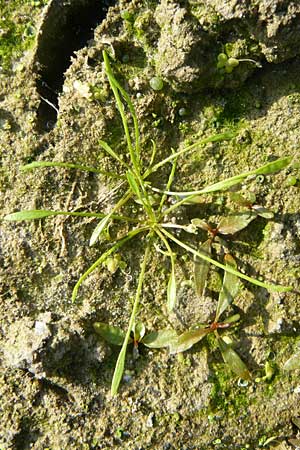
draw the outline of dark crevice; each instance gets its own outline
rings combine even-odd
[[[38,74],[37,89],[41,97],[41,102],[38,111],[38,132],[48,132],[54,127],[57,119],[58,101],[58,95],[62,90],[64,79],[64,74],[71,63],[71,58],[75,52],[86,45],[89,40],[93,38],[94,29],[99,25],[106,16],[108,8],[115,3],[115,0],[74,0],[68,1],[52,0],[48,6],[45,13],[43,23],[38,37],[38,41],[34,61],[35,68]]]

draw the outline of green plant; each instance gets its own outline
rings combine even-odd
[[[23,171],[46,167],[58,167],[88,171],[101,174],[111,178],[121,180],[121,189],[126,190],[108,214],[84,212],[76,212],[41,210],[22,211],[6,215],[5,220],[13,221],[39,219],[51,216],[62,215],[93,217],[101,219],[91,235],[90,245],[94,245],[102,234],[106,232],[110,224],[114,220],[134,225],[131,229],[125,233],[86,270],[74,286],[72,299],[75,300],[80,286],[89,275],[135,236],[144,234],[145,251],[143,256],[130,318],[127,330],[122,339],[122,347],[116,365],[113,377],[111,390],[112,394],[116,394],[123,374],[127,347],[131,339],[131,333],[135,326],[146,270],[154,240],[158,239],[163,245],[170,260],[171,268],[167,290],[167,301],[168,309],[172,310],[176,303],[176,283],[175,270],[176,254],[171,247],[171,243],[176,244],[182,249],[196,257],[225,271],[226,276],[235,276],[272,291],[287,291],[291,288],[266,283],[239,272],[234,264],[224,264],[188,244],[168,230],[177,229],[193,234],[196,230],[196,226],[192,223],[182,225],[170,222],[166,219],[184,204],[188,204],[202,195],[225,190],[244,181],[249,177],[254,176],[271,174],[287,166],[290,162],[290,157],[283,158],[265,165],[257,169],[237,175],[192,192],[170,192],[175,173],[177,159],[184,155],[196,151],[199,147],[208,143],[231,139],[234,133],[222,133],[201,140],[178,151],[155,163],[156,153],[156,147],[154,143],[151,155],[147,162],[145,157],[140,148],[140,135],[136,112],[129,96],[116,79],[112,71],[107,53],[103,51],[105,70],[122,121],[127,147],[127,158],[122,158],[104,141],[99,142],[101,148],[115,160],[122,172],[117,174],[78,164],[46,161],[34,162],[23,167]],[[148,178],[168,163],[172,166],[166,185],[166,189],[161,190],[152,186]],[[133,201],[141,205],[141,210],[133,217],[118,213],[126,206],[129,201]],[[214,331],[220,346],[227,355],[230,350],[226,350],[226,343],[217,335],[218,329],[226,327],[217,323],[216,319],[203,334]],[[167,196],[175,196],[176,200],[169,208],[165,205]],[[128,108],[133,126],[133,131],[131,134],[125,106]],[[157,203],[153,198],[153,192],[160,194]]]
[[[241,62],[249,62],[259,68],[262,68],[261,64],[254,60],[253,59],[245,58],[240,59],[228,56],[226,53],[219,53],[217,59],[217,69],[218,69],[223,73],[231,73],[240,63]]]
[[[298,448],[300,445],[300,439],[298,438],[299,439],[294,439],[290,438],[288,441],[294,446]],[[300,430],[300,419],[298,418],[293,418],[292,420],[296,427]]]

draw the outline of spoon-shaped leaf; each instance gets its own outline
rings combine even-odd
[[[270,210],[259,205],[253,205],[252,208],[253,211],[258,215],[266,219],[271,219],[274,217],[274,213]]]
[[[197,218],[195,218],[191,220],[191,222],[195,227],[200,228],[205,231],[210,231],[210,227],[204,220]]]
[[[300,352],[297,352],[288,359],[285,363],[283,367],[284,370],[288,371],[293,370],[300,369]]]
[[[237,353],[233,350],[231,346],[226,343],[221,337],[218,337],[217,340],[224,362],[228,365],[232,372],[233,372],[239,377],[245,380],[250,380],[251,376],[245,364],[241,359]]]
[[[201,329],[192,330],[185,332],[172,341],[170,347],[170,354],[175,354],[181,352],[183,352],[189,349],[195,344],[205,337],[207,334],[211,332],[211,328],[199,328]]]
[[[28,210],[26,211],[21,211],[6,215],[3,220],[12,221],[17,221],[32,220],[39,219],[51,216],[59,215],[62,213],[48,210]]]
[[[94,329],[98,335],[99,335],[106,341],[111,344],[116,345],[122,345],[125,338],[126,333],[118,327],[117,327],[100,322],[95,322],[93,325]]]
[[[234,234],[238,232],[247,227],[250,222],[255,219],[256,215],[254,214],[250,211],[245,211],[247,212],[237,213],[233,214],[226,217],[221,220],[218,226],[218,232],[225,235],[232,234]]]
[[[284,157],[269,163],[253,171],[254,175],[267,175],[275,173],[281,170],[289,165],[292,159],[291,155],[288,157]]]
[[[194,256],[194,270],[195,288],[197,296],[200,298],[202,297],[205,289],[210,263],[207,261],[198,257],[199,256]],[[210,238],[201,245],[199,249],[199,253],[203,254],[206,256],[211,256],[211,245],[212,243]]]
[[[159,331],[155,332],[152,332],[148,334],[142,339],[142,343],[146,346],[150,348],[158,348],[169,347],[175,338],[176,341],[177,337],[178,337],[176,331],[171,329],[166,329],[164,330]]]
[[[221,315],[229,306],[233,301],[238,292],[239,286],[239,280],[237,276],[229,272],[225,272],[224,275],[222,288],[220,292],[217,307],[215,322],[218,322]],[[224,260],[225,260],[225,264],[230,266],[236,270],[237,269],[237,265],[234,259],[230,254],[226,254]]]

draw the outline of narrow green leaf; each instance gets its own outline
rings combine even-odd
[[[158,348],[169,347],[173,341],[177,339],[177,334],[175,330],[167,329],[159,331],[155,332],[152,332],[148,334],[142,339],[142,343],[146,346],[150,348]]]
[[[175,258],[172,253],[171,255],[170,253],[171,262],[172,268],[171,266],[171,271],[168,283],[167,292],[167,305],[168,311],[172,311],[174,308],[176,304],[176,290],[177,292],[176,286],[175,265]]]
[[[6,215],[3,220],[12,221],[17,221],[32,220],[44,218],[50,216],[60,215],[62,213],[48,210],[28,210],[26,211],[22,211]]]
[[[210,263],[209,261],[203,259],[198,256],[194,255],[194,270],[195,290],[198,297],[200,298],[203,296],[206,284]],[[206,240],[199,248],[199,253],[204,255],[210,257],[211,253],[211,239]]]
[[[195,344],[199,342],[202,339],[209,333],[211,332],[210,328],[202,328],[200,329],[192,330],[185,332],[172,341],[170,345],[170,354],[174,354],[178,353],[183,352],[189,349]]]
[[[297,352],[288,359],[285,363],[283,367],[284,370],[289,371],[293,370],[300,369],[300,352]]]
[[[111,218],[111,214],[109,214],[101,220],[96,227],[93,232],[91,236],[89,244],[90,246],[94,245],[101,234],[107,226]]]
[[[263,166],[262,166],[254,171],[252,172],[256,175],[267,175],[272,174],[279,171],[283,169],[289,165],[292,159],[291,155],[290,157],[286,157],[278,159]]]
[[[218,232],[224,235],[230,234],[234,234],[240,231],[248,226],[250,222],[254,220],[256,218],[256,214],[254,214],[250,211],[246,211],[248,212],[237,213],[230,215],[226,217],[221,220],[218,226]]]
[[[77,164],[64,162],[48,161],[36,161],[20,167],[21,172],[22,171],[27,171],[32,170],[38,168],[53,167],[57,167],[70,169],[74,169],[106,175],[110,177],[121,179],[125,178],[114,173],[110,172],[103,171],[99,169],[93,167]]]
[[[223,323],[232,323],[236,322],[240,320],[240,316],[239,314],[235,314],[227,318],[226,319]]]
[[[154,188],[152,189],[155,191],[161,192],[168,195],[173,195],[184,198],[181,201],[171,207],[169,207],[174,209],[176,205],[178,206],[183,203],[193,198],[193,196],[225,190],[235,185],[240,183],[250,176],[262,174],[270,174],[282,169],[288,165],[291,161],[292,157],[286,157],[288,158],[283,158],[263,166],[257,169],[242,173],[219,182],[213,184],[199,190],[195,191],[186,191],[182,192],[170,191],[162,191],[158,189]]]
[[[111,387],[111,395],[113,396],[117,394],[119,386],[120,383],[123,375],[124,370],[125,360],[127,348],[127,344],[128,342],[127,341],[125,346],[123,342],[123,345],[118,357],[114,372]]]
[[[124,161],[120,157],[105,141],[99,140],[99,145],[111,156],[115,159],[123,166],[127,168],[129,168],[128,164]]]
[[[130,186],[130,187],[135,195],[140,199],[141,203],[143,203],[143,198],[140,191],[138,184],[132,172],[130,171],[129,170],[126,174],[127,179]]]
[[[120,346],[121,345],[122,345],[126,335],[125,332],[118,327],[112,326],[105,323],[99,322],[97,322],[93,324],[94,329],[98,335],[99,335],[106,341],[111,344]]]
[[[219,318],[222,314],[232,303],[234,299],[238,292],[239,286],[239,280],[237,276],[233,274],[228,272],[224,272],[223,284],[219,296],[216,313],[215,322],[219,322]],[[237,265],[234,259],[230,254],[226,254],[224,259],[226,266],[230,266],[236,270],[237,269]]]
[[[233,350],[231,346],[226,343],[221,337],[218,337],[217,340],[224,362],[228,365],[232,372],[233,372],[239,377],[245,380],[250,380],[251,376],[246,365],[241,359],[237,353]]]
[[[264,283],[254,278],[248,276],[236,270],[229,266],[226,266],[211,258],[205,255],[200,253],[196,250],[180,240],[176,238],[173,234],[168,232],[165,228],[160,228],[164,235],[184,249],[196,256],[207,261],[215,266],[220,268],[233,274],[238,276],[240,278],[250,282],[255,285],[262,287],[270,291],[275,292],[289,292],[294,288],[287,286],[281,286],[273,284]]]

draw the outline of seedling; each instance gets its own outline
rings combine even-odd
[[[261,68],[262,67],[260,63],[252,59],[246,58],[239,59],[231,57],[230,57],[225,53],[220,53],[217,58],[217,68],[223,73],[230,73],[242,62],[249,62],[259,68]]]
[[[122,336],[122,347],[116,365],[113,377],[111,391],[113,395],[117,393],[124,369],[127,348],[136,319],[139,307],[148,262],[156,240],[160,241],[171,264],[171,269],[167,291],[167,306],[170,311],[176,306],[176,281],[175,268],[176,254],[170,245],[175,244],[189,253],[225,271],[226,276],[232,275],[267,289],[280,292],[288,291],[292,288],[268,284],[239,272],[235,266],[220,263],[189,245],[168,230],[181,228],[188,232],[194,231],[190,225],[181,225],[170,223],[165,219],[183,204],[200,195],[225,190],[232,186],[245,181],[252,176],[272,174],[286,167],[291,161],[290,157],[283,158],[265,165],[257,169],[243,173],[192,192],[174,192],[170,191],[176,168],[176,163],[179,158],[196,151],[200,147],[212,142],[218,142],[230,139],[235,135],[230,133],[217,134],[198,141],[178,151],[174,151],[164,159],[156,162],[156,147],[153,142],[152,155],[147,158],[140,148],[140,135],[136,112],[129,96],[116,79],[112,71],[108,55],[103,50],[103,57],[105,70],[122,122],[127,145],[127,153],[123,159],[107,142],[100,140],[99,144],[103,150],[115,160],[121,173],[108,172],[95,168],[78,164],[52,161],[35,162],[22,167],[23,171],[47,167],[56,167],[80,170],[97,173],[118,180],[121,185],[120,190],[126,186],[125,191],[108,214],[101,213],[40,210],[21,211],[7,215],[5,219],[11,221],[17,221],[39,219],[51,216],[64,215],[87,217],[93,217],[100,220],[93,232],[90,239],[90,245],[96,244],[102,234],[106,232],[112,221],[125,222],[130,230],[120,236],[82,275],[74,286],[72,297],[73,301],[76,299],[79,288],[89,275],[117,252],[128,242],[138,235],[144,237],[145,252],[141,260],[141,267],[127,330]],[[149,181],[149,176],[157,173],[161,168],[171,162],[171,170],[164,190],[156,189]],[[226,356],[234,354],[232,349],[218,336],[218,328],[222,327],[214,324],[215,328],[209,327],[209,332],[213,331],[217,337],[221,350]],[[131,201],[138,202],[142,208],[133,217],[126,215],[126,205]],[[174,195],[180,199],[168,207],[164,206],[168,195]],[[134,130],[131,134],[125,107],[128,108]],[[160,194],[158,202],[153,201],[153,191]],[[147,342],[144,337],[143,343]],[[218,323],[218,318],[214,321]]]

